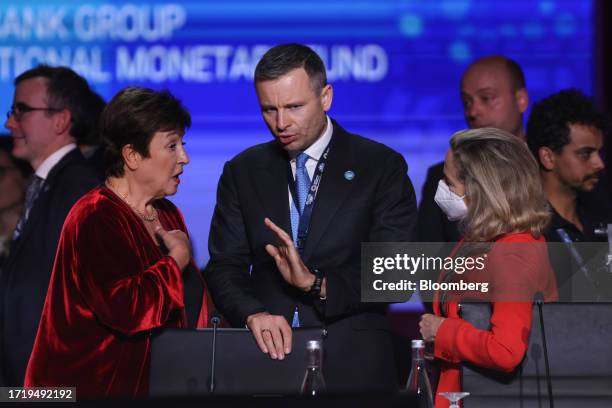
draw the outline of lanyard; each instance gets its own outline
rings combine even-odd
[[[301,255],[309,230],[310,222],[315,201],[326,164],[327,159],[330,149],[330,145],[328,145],[318,162],[309,188],[302,214],[300,214],[296,246]],[[293,180],[293,182],[289,182],[289,187],[295,208],[299,211],[299,207],[295,185],[295,179],[292,172],[290,163],[289,161],[287,166],[288,172],[288,180]],[[297,174],[297,166],[296,168],[296,176]]]

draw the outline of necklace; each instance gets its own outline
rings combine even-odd
[[[150,222],[154,222],[158,220],[158,211],[154,208],[152,214],[147,214],[139,210],[133,206],[127,199],[127,193],[125,194],[120,193],[112,183],[108,180],[106,180],[106,185],[121,198],[143,221]]]

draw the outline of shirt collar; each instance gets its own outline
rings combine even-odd
[[[56,164],[66,155],[73,150],[77,148],[76,143],[71,143],[64,146],[57,150],[45,159],[37,169],[36,168],[35,174],[44,180],[47,178],[49,173]]]

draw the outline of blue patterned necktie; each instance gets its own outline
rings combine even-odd
[[[300,153],[296,158],[296,190],[298,201],[300,207],[299,210],[300,216],[302,215],[304,208],[308,191],[310,187],[311,182],[306,167],[306,163],[309,157],[306,153]]]
[[[290,210],[292,233],[293,240],[295,244],[297,241],[298,230],[300,217],[303,212],[310,185],[310,179],[307,171],[306,164],[309,158],[308,154],[301,152],[296,158],[295,184],[296,200],[291,200],[291,208]],[[294,328],[300,327],[299,313],[296,305],[294,312],[291,326]],[[297,201],[299,206],[299,211],[295,206],[295,201]]]
[[[294,200],[292,200],[291,207],[291,219],[292,235],[294,243],[296,243],[297,239],[299,220],[305,206],[306,199],[311,181],[306,167],[306,163],[309,158],[308,154],[301,152],[296,158],[295,183],[296,200],[300,208],[296,209],[294,204]]]
[[[45,180],[35,174],[27,188],[24,206],[21,217],[20,218],[13,233],[13,240],[18,239],[21,234],[23,230],[24,226],[28,219],[33,206],[39,194],[44,181]]]

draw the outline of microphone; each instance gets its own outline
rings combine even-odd
[[[574,260],[577,264],[581,272],[585,277],[588,281],[596,287],[597,286],[594,281],[588,269],[586,268],[584,260],[582,256],[578,251],[573,241],[567,232],[562,228],[555,230],[565,244]]]
[[[210,324],[213,326],[212,347],[212,352],[210,373],[209,392],[214,395],[215,389],[215,376],[216,364],[215,360],[216,356],[216,342],[217,328],[221,321],[220,316],[216,311],[214,311],[210,320]]]
[[[543,313],[542,308],[544,301],[544,297],[541,292],[537,292],[534,296],[534,301],[538,308],[540,324],[541,333],[543,346],[547,387],[550,408],[554,408],[554,404],[550,371],[548,354]]]

